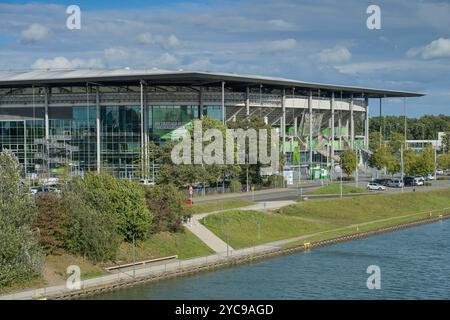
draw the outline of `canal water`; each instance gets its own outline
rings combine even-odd
[[[171,279],[92,297],[89,299],[450,299],[450,219],[399,231],[316,249],[309,252],[277,257],[255,263],[228,268],[206,273],[200,273],[193,276]],[[381,289],[368,290],[366,282],[369,276],[366,272],[369,265],[379,266],[381,273]]]

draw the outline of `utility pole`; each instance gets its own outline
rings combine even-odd
[[[401,157],[401,171],[402,193],[404,190],[404,167],[403,150],[403,145],[401,145],[400,155]]]

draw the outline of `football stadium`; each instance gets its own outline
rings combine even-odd
[[[381,103],[382,99],[417,97],[424,95],[419,93],[306,82],[281,78],[207,72],[151,70],[135,70],[127,68],[116,70],[56,70],[0,71],[0,149],[11,149],[24,167],[24,174],[31,178],[55,176],[68,167],[71,173],[82,175],[88,171],[107,170],[119,178],[140,179],[143,155],[150,141],[160,144],[173,138],[173,133],[183,128],[192,121],[206,116],[217,119],[225,123],[248,117],[262,117],[267,124],[280,129],[280,146],[285,165],[301,167],[308,171],[314,168],[333,167],[343,149],[350,148],[359,153],[362,165],[369,154],[369,102]]]

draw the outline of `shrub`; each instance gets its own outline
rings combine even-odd
[[[63,201],[67,216],[66,230],[64,237],[65,246],[70,253],[82,255],[95,262],[104,261],[114,259],[122,239],[117,232],[118,227],[117,216],[111,213],[106,209],[110,207],[109,199],[104,193],[98,192],[91,192],[83,180],[76,178],[65,187],[63,194]]]
[[[43,262],[42,257],[42,252],[37,240],[37,236],[32,229],[36,213],[35,207],[32,199],[27,193],[20,181],[20,166],[17,159],[12,152],[5,150],[0,153],[0,287],[8,286],[13,283],[22,282],[33,278],[41,274]]]
[[[86,184],[91,193],[98,195],[106,196],[107,200],[105,210],[111,215],[115,215],[118,220],[118,231],[126,241],[130,242],[134,240],[143,240],[147,237],[148,231],[151,227],[153,215],[147,207],[144,187],[135,182],[128,180],[120,180],[106,174],[89,173],[85,178]]]
[[[230,186],[231,192],[241,192],[242,190],[242,185],[240,181],[238,180],[233,180],[230,182]]]
[[[184,196],[174,185],[169,184],[167,185],[158,185],[150,187],[147,187],[146,192],[147,205],[150,211],[154,213],[153,223],[150,232],[152,233],[156,233],[164,231],[175,232],[182,230],[182,221],[189,213],[185,205],[183,204]]]
[[[39,232],[39,242],[46,253],[51,254],[64,247],[64,240],[63,235],[64,231],[64,227],[67,221],[67,215],[63,201],[59,195],[50,193],[38,194],[35,201],[37,209],[37,218],[34,225]]]

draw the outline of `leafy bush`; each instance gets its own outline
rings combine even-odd
[[[182,230],[182,221],[189,213],[185,205],[183,204],[184,196],[172,183],[167,185],[158,185],[146,188],[146,192],[147,206],[154,215],[153,224],[150,231],[152,233],[157,233],[163,231],[176,232]]]
[[[108,199],[105,210],[111,215],[115,215],[118,220],[118,232],[126,241],[130,242],[134,240],[144,240],[147,236],[152,224],[153,215],[147,207],[144,187],[135,182],[128,180],[120,180],[106,174],[89,173],[85,178],[85,182],[89,190],[94,194],[104,196]]]
[[[64,202],[59,195],[50,193],[42,193],[37,196],[35,201],[37,209],[37,218],[34,225],[39,232],[39,242],[47,254],[51,254],[64,247],[64,228],[67,221],[67,213],[64,206]]]
[[[5,150],[0,153],[0,287],[4,287],[13,283],[22,282],[33,278],[41,274],[43,262],[42,257],[42,252],[39,246],[36,235],[32,230],[32,226],[36,215],[35,207],[32,199],[22,185],[20,179],[20,166],[17,159],[12,152]]]
[[[238,180],[233,180],[230,182],[230,186],[231,192],[241,192],[242,190],[242,185],[240,181]]]
[[[65,188],[63,194],[63,201],[65,209],[67,212],[67,221],[64,239],[66,249],[74,254],[79,254],[86,257],[95,262],[106,261],[114,258],[116,254],[122,239],[117,233],[118,225],[117,216],[111,213],[107,210],[110,206],[110,200],[104,193],[90,190],[84,181],[79,178],[75,178]]]

